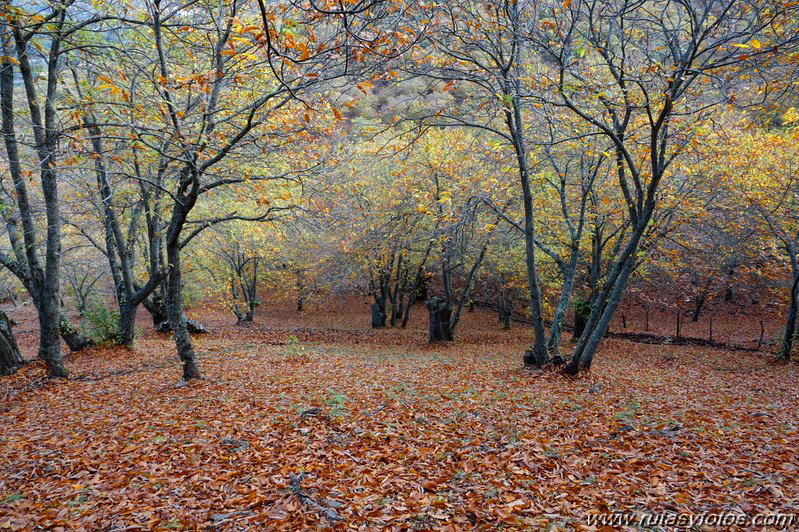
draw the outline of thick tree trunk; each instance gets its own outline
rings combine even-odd
[[[452,309],[444,297],[436,296],[427,300],[425,304],[429,312],[429,342],[449,341],[453,340],[450,324]]]
[[[61,18],[54,28],[46,65],[47,83],[44,112],[40,106],[34,75],[27,53],[28,44],[17,26],[4,26],[2,34],[5,57],[0,80],[1,88],[3,132],[9,163],[9,168],[17,195],[16,199],[22,221],[25,248],[24,259],[15,230],[9,234],[18,262],[13,265],[3,261],[20,279],[34,299],[39,319],[40,339],[38,356],[45,362],[51,377],[66,377],[68,373],[61,360],[59,327],[60,323],[59,273],[61,252],[61,220],[57,184],[56,162],[57,132],[55,101],[56,96],[58,59],[60,40]],[[32,213],[27,197],[25,182],[22,176],[14,124],[13,84],[14,76],[10,62],[12,33],[16,46],[17,62],[25,90],[38,163],[45,209],[46,231],[44,267],[39,263]]]
[[[61,249],[60,232],[61,221],[58,206],[58,199],[54,175],[42,180],[47,205],[46,209],[48,228],[47,232],[45,277],[40,298],[40,338],[38,355],[46,364],[51,377],[64,378],[68,376],[68,372],[61,359],[59,276]]]
[[[119,328],[118,332],[117,343],[131,348],[134,344],[135,336],[135,324],[137,312],[137,306],[125,303],[120,306]]]
[[[384,308],[378,303],[371,303],[371,324],[372,328],[381,328],[385,327],[386,319]]]
[[[0,376],[10,375],[16,372],[25,362],[21,354],[17,345],[11,329],[11,323],[7,316],[4,312],[0,311]]]
[[[61,220],[58,189],[57,160],[58,125],[56,108],[60,49],[64,16],[60,11],[52,34],[46,63],[47,81],[43,113],[35,82],[36,76],[30,64],[27,52],[28,44],[18,26],[12,29],[17,50],[17,57],[27,100],[38,162],[42,193],[45,207],[46,233],[43,276],[39,285],[37,310],[39,315],[40,338],[38,355],[46,364],[51,377],[68,377],[68,372],[61,360],[60,341],[60,299],[59,295],[61,252]]]

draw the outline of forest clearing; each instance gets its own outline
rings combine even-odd
[[[602,361],[588,374],[566,380],[557,371],[529,371],[520,367],[518,349],[530,331],[521,326],[499,331],[495,314],[480,310],[465,316],[464,335],[457,343],[427,344],[421,311],[406,330],[354,327],[369,320],[367,301],[357,299],[294,312],[288,305],[268,304],[253,324],[233,326],[226,311],[197,313],[211,332],[194,340],[206,378],[177,388],[178,362],[170,352],[168,334],[146,333],[133,351],[118,347],[98,347],[66,358],[73,375],[68,381],[46,380],[43,365],[34,364],[1,381],[0,524],[4,529],[129,530],[361,529],[370,530],[589,530],[587,516],[598,513],[796,513],[799,493],[797,364],[775,363],[766,353],[713,350],[696,346],[652,345],[608,339]],[[23,336],[23,346],[32,355],[35,346]],[[298,493],[291,480],[301,477]]]

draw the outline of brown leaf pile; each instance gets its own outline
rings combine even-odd
[[[209,530],[298,529],[420,530],[585,528],[588,513],[619,511],[730,512],[799,512],[797,366],[771,364],[767,355],[709,351],[701,348],[607,341],[590,375],[573,381],[555,372],[531,373],[520,369],[521,353],[530,333],[520,327],[506,334],[496,330],[495,317],[477,312],[463,321],[456,343],[431,348],[424,343],[422,315],[409,331],[369,331],[365,305],[346,315],[326,309],[296,317],[271,312],[249,327],[228,326],[225,314],[207,315],[212,334],[195,339],[205,380],[178,387],[179,370],[168,338],[146,332],[134,351],[101,347],[69,358],[70,381],[46,381],[37,363],[0,382],[0,529],[24,530],[40,527],[71,530],[202,529]]]

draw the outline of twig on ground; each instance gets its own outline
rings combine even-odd
[[[311,497],[302,490],[301,481],[306,477],[306,473],[301,473],[297,475],[290,474],[290,478],[291,492],[301,501],[310,506],[330,521],[342,521],[343,517],[333,510],[318,503]]]

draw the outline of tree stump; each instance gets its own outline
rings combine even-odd
[[[0,310],[0,375],[10,375],[16,372],[25,362],[22,357],[13,335],[11,328],[11,322],[5,313]]]
[[[441,341],[452,341],[453,339],[450,325],[451,321],[451,308],[445,298],[438,296],[434,296],[426,301],[425,304],[429,312],[429,343]]]

